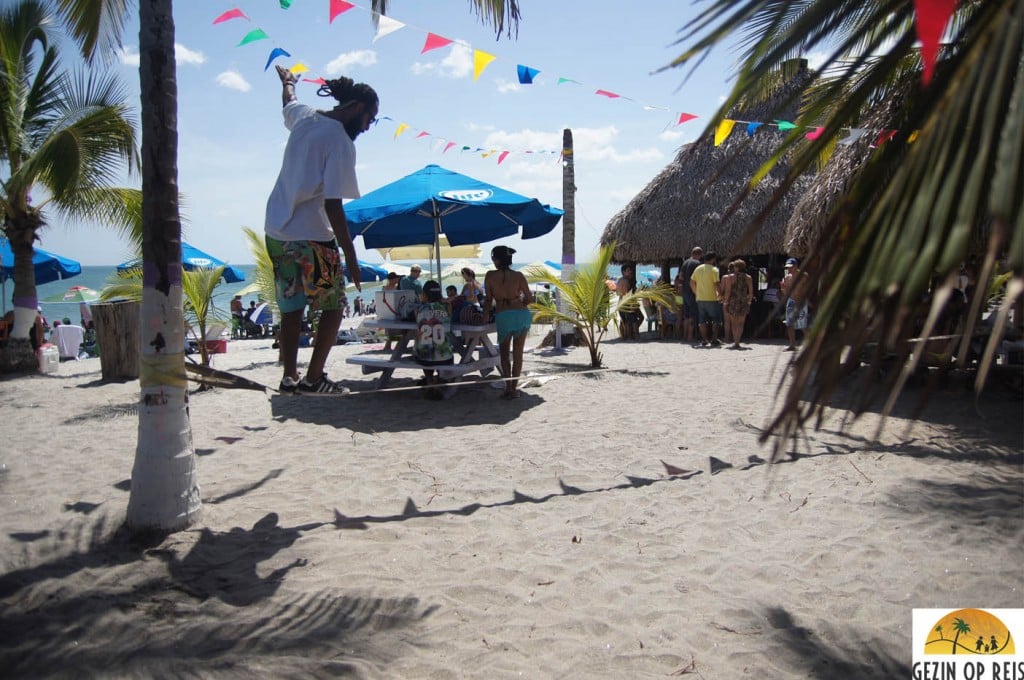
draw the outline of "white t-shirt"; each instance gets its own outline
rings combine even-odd
[[[293,100],[283,108],[285,126],[291,131],[286,146],[281,170],[267,203],[265,229],[266,235],[279,240],[306,240],[329,241],[335,237],[324,208],[324,200],[329,199],[359,198],[360,194],[355,173],[356,151],[352,140],[341,123],[318,113],[314,108]]]

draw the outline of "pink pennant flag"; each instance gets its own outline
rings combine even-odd
[[[814,130],[805,134],[805,138],[809,140],[815,140],[819,138],[823,132],[824,128],[822,127],[816,127]]]
[[[213,22],[214,25],[236,18],[242,18],[249,19],[238,7],[225,12],[217,17]]]
[[[314,84],[320,85],[324,85],[327,83],[323,78],[319,77],[314,79],[308,78],[303,78],[302,81],[307,82]]]
[[[929,83],[933,75],[941,38],[956,7],[956,0],[914,0],[916,16],[915,23],[919,40],[921,44],[921,55],[923,66],[923,81],[925,85]]]
[[[329,23],[332,23],[336,17],[354,8],[355,5],[344,0],[330,0]]]
[[[452,142],[448,142],[442,152],[443,153],[447,152],[448,150],[456,145],[456,143]]]
[[[504,151],[500,154],[497,163],[499,166],[504,159],[508,156],[510,152],[506,150],[507,151]]]
[[[697,118],[698,116],[693,114],[687,113],[680,113],[678,120],[676,125],[680,125],[689,121]]]
[[[596,95],[604,96],[613,99],[621,97],[616,93],[601,89],[595,91]]]
[[[418,139],[426,136],[430,136],[430,133],[425,131],[421,131],[417,136],[416,138]]]
[[[453,43],[453,41],[433,33],[428,33],[421,51],[422,54],[432,50],[444,47]]]

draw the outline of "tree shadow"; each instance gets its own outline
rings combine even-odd
[[[774,664],[791,667],[793,677],[806,677],[833,680],[837,678],[911,678],[911,667],[905,662],[892,654],[892,639],[879,637],[869,640],[856,631],[844,630],[814,631],[799,625],[784,607],[769,607],[765,614],[769,624],[774,631],[771,635],[774,641],[781,645],[781,654],[773,654]]]
[[[260,577],[256,566],[291,546],[302,533],[331,523],[319,522],[293,527],[280,527],[275,513],[269,513],[249,529],[236,527],[225,533],[203,529],[198,539],[181,558],[175,550],[177,539],[151,536],[141,541],[121,529],[107,537],[105,521],[68,527],[54,533],[55,543],[47,548],[66,552],[46,562],[0,576],[0,594],[6,603],[0,614],[0,666],[12,677],[35,677],[73,673],[78,677],[103,676],[177,677],[223,673],[253,677],[324,677],[375,669],[378,673],[410,643],[408,630],[430,616],[438,606],[425,606],[415,597],[340,596],[327,591],[281,596],[278,590],[291,569],[304,567],[302,558]],[[82,570],[89,570],[70,584],[65,579]]]

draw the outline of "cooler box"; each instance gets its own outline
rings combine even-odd
[[[228,340],[221,340],[209,340],[205,342],[208,353],[213,354],[227,353],[227,346]]]
[[[404,290],[379,290],[375,292],[375,301],[376,311],[378,319],[385,320],[402,319],[401,310],[411,304],[416,304],[419,302],[414,291]]]
[[[38,351],[39,369],[40,373],[54,373],[58,371],[60,359],[57,347],[52,345],[47,344],[40,347]]]

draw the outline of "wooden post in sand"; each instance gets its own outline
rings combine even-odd
[[[140,310],[140,302],[119,301],[110,303],[94,303],[90,305],[96,330],[97,346],[100,356],[102,379],[107,380],[135,379],[139,377]]]

